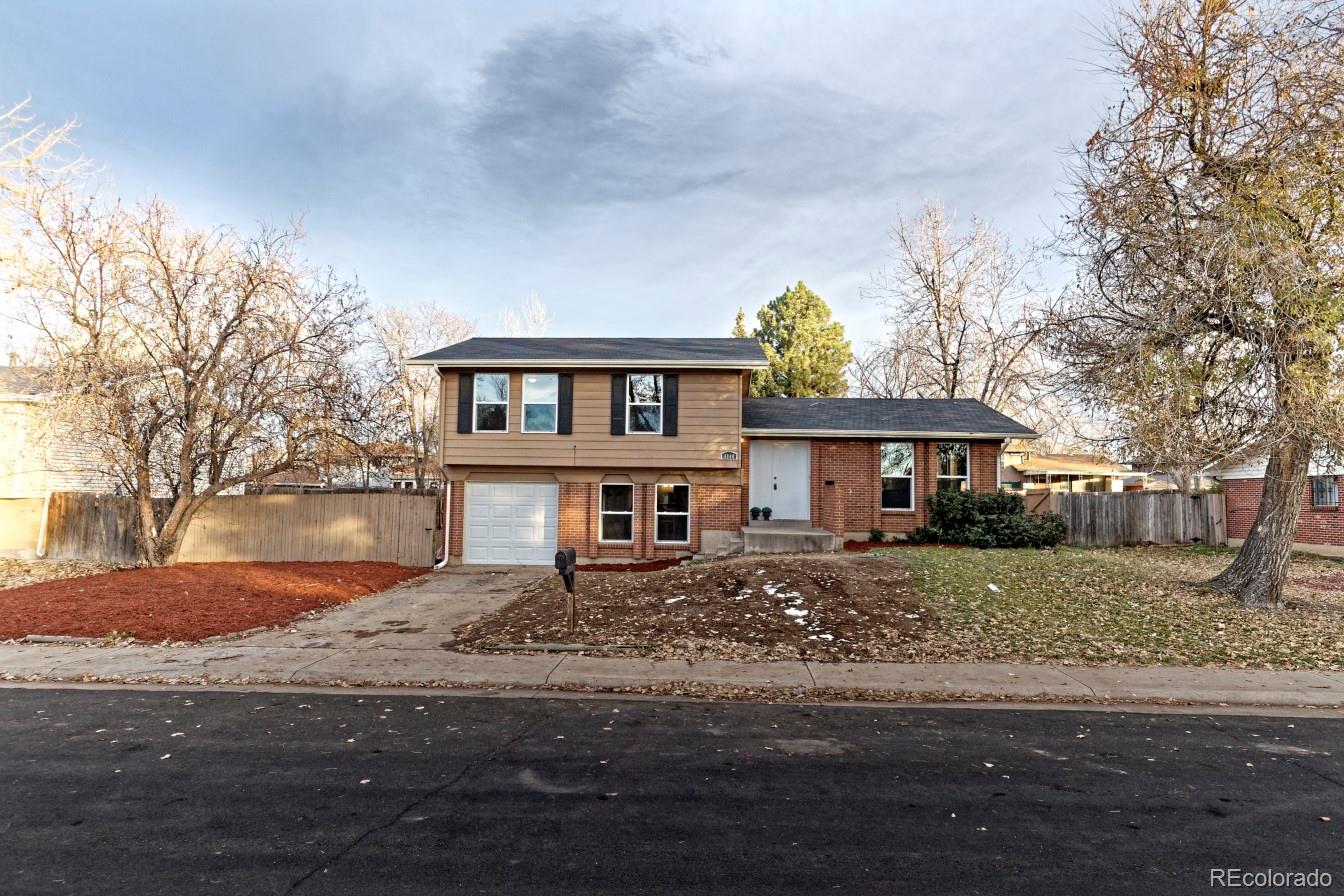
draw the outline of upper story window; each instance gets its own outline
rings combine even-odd
[[[1339,491],[1337,478],[1333,476],[1315,476],[1311,478],[1312,494],[1312,505],[1318,507],[1336,507],[1339,503]]]
[[[969,491],[969,443],[959,442],[957,443],[940,443],[937,447],[938,468],[937,485],[938,490],[946,490]]]
[[[881,510],[914,510],[914,455],[913,442],[883,442],[881,446]]]
[[[627,409],[626,432],[631,433],[645,433],[658,434],[662,433],[663,413],[663,376],[659,374],[628,374],[627,379]]]
[[[522,430],[527,433],[556,433],[558,416],[558,374],[525,373],[523,377],[522,418]]]
[[[508,432],[509,377],[508,373],[476,373],[474,379],[474,432]]]

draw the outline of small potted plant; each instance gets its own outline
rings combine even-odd
[[[769,521],[772,515],[772,508],[768,507],[761,507],[761,514],[764,520]]]
[[[754,506],[750,508],[750,515],[752,520],[759,520],[761,516],[762,509],[759,507]]]

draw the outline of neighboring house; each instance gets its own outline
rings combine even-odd
[[[1081,454],[1050,454],[1024,449],[1005,451],[1002,477],[1005,487],[1027,491],[1045,490],[1071,492],[1120,492],[1129,489],[1143,489],[1146,484],[1146,475],[1125,464],[1114,463],[1099,455]]]
[[[753,541],[768,537],[784,549],[832,549],[840,538],[867,538],[870,529],[905,533],[927,520],[926,496],[939,488],[997,491],[999,453],[1005,440],[1036,437],[1028,428],[974,400],[748,399],[749,373],[768,366],[760,345],[752,339],[638,339],[473,338],[411,360],[414,365],[436,367],[441,374],[440,459],[448,489],[449,562],[551,564],[556,547],[573,547],[583,559],[669,558],[753,548]],[[772,522],[749,525],[751,507],[771,507]]]
[[[1313,462],[1309,469],[1309,476],[1302,493],[1301,508],[1294,539],[1294,549],[1326,555],[1344,556],[1344,513],[1340,505],[1340,492],[1344,477],[1344,467],[1324,462]],[[1215,475],[1221,483],[1224,496],[1229,546],[1239,547],[1248,535],[1259,511],[1266,461],[1261,457],[1223,466]]]
[[[0,498],[43,498],[51,491],[74,491],[114,493],[119,489],[116,479],[107,473],[97,450],[80,439],[57,421],[53,409],[56,393],[44,370],[37,367],[0,366]]]
[[[98,452],[57,421],[53,409],[57,394],[42,367],[0,366],[0,556],[30,559],[41,552],[42,533],[49,493],[60,491],[116,493],[118,482],[103,471]]]
[[[311,464],[268,475],[258,483],[247,485],[246,492],[253,493],[364,489],[375,490],[398,489],[416,489],[416,453],[412,447],[391,443],[378,443],[361,447],[345,446],[337,451],[329,452]],[[424,479],[424,490],[437,490],[443,483],[433,468]]]

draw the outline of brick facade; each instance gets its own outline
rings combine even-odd
[[[560,546],[573,546],[582,559],[640,560],[671,558],[699,552],[703,530],[737,530],[749,519],[749,495],[751,440],[744,440],[740,453],[741,477],[723,484],[691,483],[690,543],[683,544],[657,544],[654,540],[655,483],[634,483],[634,540],[630,543],[599,542],[598,533],[600,514],[600,481],[563,481],[558,483],[557,538]],[[936,441],[915,441],[914,510],[893,512],[881,511],[880,440],[842,439],[812,439],[811,444],[811,525],[862,538],[875,526],[890,534],[903,534],[927,522],[926,497],[937,489]],[[970,487],[977,492],[994,492],[998,487],[999,441],[971,442]],[[451,481],[451,511],[450,556],[456,560],[462,557],[465,482]]]
[[[904,534],[928,522],[928,512],[925,499],[937,489],[936,441],[915,441],[914,509],[910,511],[882,511],[881,506],[881,440],[833,439],[813,439],[811,445],[812,525],[838,533],[865,537],[869,529],[878,528],[888,534]],[[970,487],[975,492],[997,492],[1000,441],[970,442]]]
[[[1295,543],[1344,547],[1344,510],[1337,506],[1317,507],[1312,504],[1312,484],[1310,478],[1304,488],[1301,500],[1301,510],[1294,538]],[[1263,479],[1228,479],[1223,482],[1227,525],[1227,534],[1230,539],[1243,539],[1247,537],[1258,513],[1263,490]],[[1338,485],[1344,490],[1344,476],[1335,477]]]

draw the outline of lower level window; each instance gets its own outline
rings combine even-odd
[[[633,484],[614,483],[601,485],[600,525],[599,540],[604,541],[628,542],[633,540]]]
[[[655,511],[655,541],[662,542],[684,543],[689,541],[689,531],[690,503],[689,496],[690,486],[683,484],[659,484],[657,488]]]
[[[1311,478],[1312,488],[1312,505],[1319,507],[1325,506],[1332,507],[1339,506],[1339,490],[1337,477],[1331,476],[1317,476]]]
[[[937,447],[938,468],[937,483],[937,490],[946,490],[969,491],[969,444],[964,442],[957,443],[940,443]]]
[[[913,443],[905,442],[881,442],[881,510],[913,510],[914,454]]]

